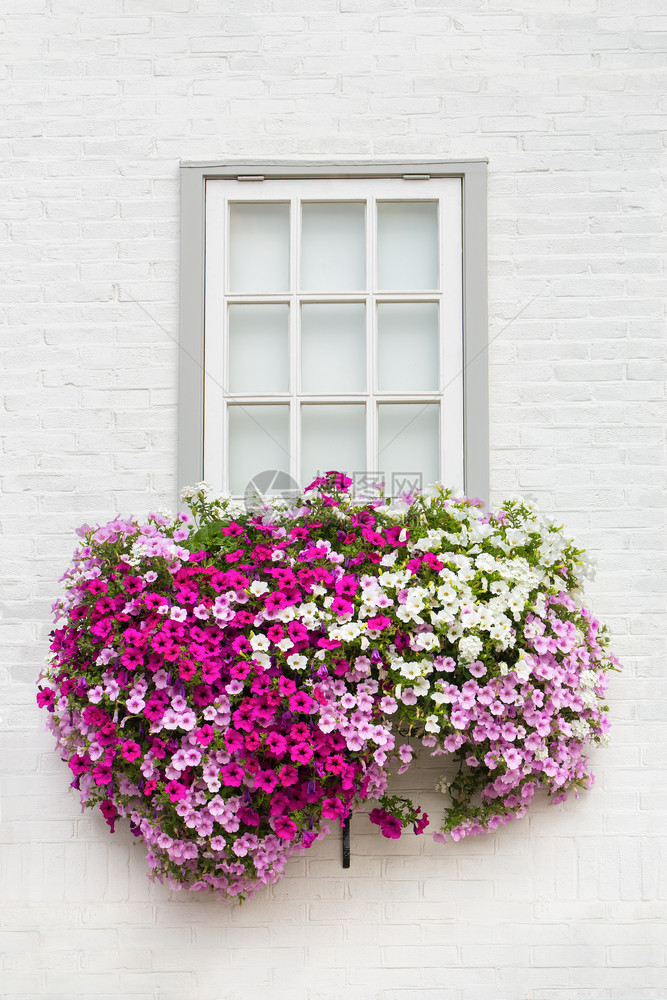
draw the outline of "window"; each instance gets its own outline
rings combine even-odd
[[[309,168],[294,165],[184,166],[182,172],[182,229],[180,427],[180,485],[204,479],[239,497],[263,470],[280,470],[302,486],[330,467],[341,469],[361,483],[382,480],[390,494],[438,480],[484,497],[487,491],[487,443],[485,273],[485,165],[479,162],[461,165],[355,165]]]

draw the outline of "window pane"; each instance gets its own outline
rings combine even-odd
[[[438,303],[382,303],[378,307],[378,388],[384,391],[414,391],[437,390],[439,385],[438,312]]]
[[[432,290],[438,288],[438,227],[436,202],[423,201],[419,202],[378,202],[378,287],[383,290]]]
[[[340,471],[350,474],[366,469],[366,433],[365,406],[361,404],[304,404],[301,409],[302,431],[302,486],[307,486],[317,475],[330,470]]]
[[[242,495],[248,483],[262,471],[270,469],[289,472],[289,407],[285,405],[232,405],[228,410],[229,489],[233,495]]]
[[[268,293],[288,291],[289,284],[289,203],[233,203],[230,207],[230,260],[229,265],[230,289],[231,293]]]
[[[379,436],[379,468],[384,471],[387,492],[395,495],[403,490],[395,488],[399,478],[408,481],[421,475],[421,485],[425,486],[440,479],[439,452],[439,404],[408,404],[380,404],[378,408]]]
[[[365,206],[361,203],[315,203],[303,203],[302,210],[302,289],[306,291],[358,291],[365,289]]]
[[[245,305],[230,305],[229,310],[229,391],[253,394],[289,391],[288,305]]]
[[[338,303],[334,304],[303,304],[301,311],[302,326],[301,333],[301,391],[309,393],[342,393],[366,391],[366,338],[365,305],[361,303]]]

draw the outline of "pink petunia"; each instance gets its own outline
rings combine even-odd
[[[309,695],[302,691],[298,691],[297,693],[290,697],[289,702],[290,711],[296,713],[308,713],[312,711],[316,704],[312,698]]]
[[[376,631],[383,631],[391,625],[391,620],[385,616],[379,615],[368,620],[367,624],[369,629]]]
[[[38,692],[36,700],[38,705],[40,708],[45,707],[51,712],[53,712],[53,708],[55,696],[54,692],[51,688],[47,687]]]
[[[187,792],[187,788],[181,783],[175,780],[172,780],[165,785],[164,789],[172,802],[176,802],[185,799]]]
[[[136,742],[130,741],[125,741],[122,745],[121,750],[121,754],[127,762],[132,762],[142,755],[141,747]]]
[[[279,779],[273,771],[267,770],[260,770],[255,775],[255,787],[260,789],[270,794],[279,783]]]
[[[520,753],[512,747],[503,750],[502,754],[510,770],[515,770],[521,766],[523,759]]]
[[[273,827],[278,837],[284,840],[292,840],[298,832],[298,827],[294,821],[284,816],[278,816],[273,819]]]
[[[129,713],[134,714],[140,713],[144,708],[146,703],[139,695],[135,694],[129,698],[126,703],[126,708]]]
[[[267,738],[266,742],[266,746],[269,753],[277,758],[283,757],[287,750],[287,741],[284,736],[276,732],[271,732]]]
[[[206,723],[195,731],[195,736],[200,745],[207,747],[213,738],[214,732],[212,726]]]
[[[278,777],[281,784],[285,787],[289,787],[295,784],[298,780],[298,772],[296,768],[291,765],[283,765],[278,772]]]
[[[237,764],[231,763],[220,768],[220,776],[226,786],[237,787],[241,785],[243,780],[244,774],[243,768]]]
[[[314,751],[311,745],[305,742],[300,742],[291,747],[290,752],[291,759],[297,763],[306,764],[313,758]]]
[[[330,819],[335,819],[342,818],[347,810],[346,804],[337,798],[326,798],[322,800],[321,808],[323,816]]]
[[[106,821],[109,826],[112,833],[114,832],[115,820],[118,815],[118,813],[115,805],[111,799],[106,799],[100,803],[100,809],[104,816]]]

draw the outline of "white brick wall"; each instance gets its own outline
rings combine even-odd
[[[667,21],[662,0],[527,0],[510,8],[499,0],[229,0],[5,0],[0,9],[2,113],[0,141],[2,386],[1,521],[3,827],[1,833],[0,996],[4,998],[192,1000],[660,1000],[667,998],[665,800],[665,401],[664,149]],[[140,849],[125,831],[111,839],[101,817],[81,813],[34,704],[34,682],[45,651],[51,603],[79,523],[174,500],[179,159],[342,157],[489,158],[492,483],[495,500],[514,490],[530,493],[600,557],[593,606],[612,628],[626,672],[612,681],[613,739],[596,761],[598,785],[576,804],[534,807],[529,820],[489,838],[440,848],[425,840],[384,841],[361,816],[353,821],[353,868],[341,870],[336,836],[293,863],[284,881],[239,909],[149,886]],[[431,787],[428,765],[410,780]]]

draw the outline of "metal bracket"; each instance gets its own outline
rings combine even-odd
[[[350,868],[350,818],[349,816],[343,821],[342,830],[342,866],[345,870]]]

